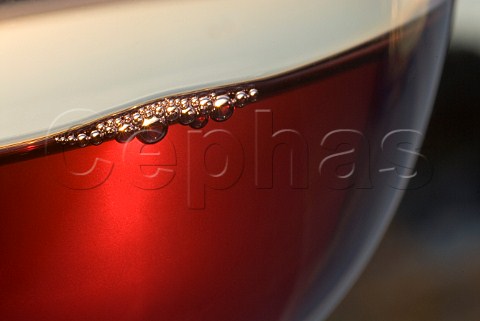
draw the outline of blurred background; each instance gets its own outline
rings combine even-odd
[[[377,251],[359,280],[327,321],[374,321],[378,320],[385,321],[480,321],[480,0],[457,0],[452,39],[432,117],[422,152],[428,159],[434,170],[431,183],[419,189],[408,191],[391,225]]]

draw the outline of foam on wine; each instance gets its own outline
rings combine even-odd
[[[8,2],[1,5],[0,20],[0,109],[9,116],[0,118],[0,146],[43,136],[133,105],[157,97],[267,77],[315,62],[375,38],[424,14],[442,1],[436,0],[406,0],[386,1],[382,0],[344,1],[333,0],[313,1],[277,1],[219,1],[213,0],[191,1],[98,1],[80,1],[58,8],[54,1]],[[41,7],[49,9],[42,13]]]

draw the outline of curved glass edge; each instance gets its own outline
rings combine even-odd
[[[344,219],[341,228],[351,231],[350,233],[337,233],[345,238],[337,238],[322,266],[321,274],[312,285],[308,294],[300,299],[302,307],[293,314],[286,314],[282,321],[290,320],[301,321],[318,321],[325,320],[333,311],[353,286],[367,265],[377,248],[386,231],[405,192],[409,188],[407,182],[398,182],[398,187],[393,191],[386,189],[357,189],[351,193],[344,209]],[[455,4],[455,0],[444,0],[447,16],[441,29],[432,33],[433,42],[427,43],[422,43],[420,50],[425,52],[424,61],[428,60],[432,63],[427,67],[426,74],[430,75],[421,81],[426,87],[426,91],[423,96],[408,107],[412,112],[402,116],[401,114],[389,115],[390,127],[397,128],[406,122],[413,124],[413,128],[417,128],[421,131],[427,129],[440,79],[452,30],[452,18]],[[411,155],[407,161],[409,168],[414,168],[419,155]],[[416,89],[416,81],[408,84],[407,95]],[[381,163],[380,151],[375,151],[373,163]],[[423,141],[423,134],[414,145],[421,146]],[[381,179],[377,172],[376,178]],[[370,215],[361,215],[368,212]],[[377,135],[381,134],[376,130]]]

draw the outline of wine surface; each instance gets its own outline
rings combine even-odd
[[[148,99],[273,76],[326,58],[375,38],[424,14],[439,4],[442,0],[397,0],[393,1],[373,0],[354,1],[266,0],[262,1],[210,0],[150,1],[42,0],[42,2],[26,0],[2,3],[0,10],[0,104],[10,115],[0,119],[0,147],[44,136],[47,132],[56,132],[90,119],[111,113]]]
[[[413,181],[419,186],[428,182],[428,164],[418,169],[419,175],[412,175],[415,159],[424,160],[418,152],[434,95],[448,35],[452,2],[438,1],[422,14],[347,50],[312,61],[300,68],[295,63],[288,65],[290,70],[265,78],[242,76],[237,86],[251,86],[259,91],[258,100],[236,111],[226,122],[211,122],[201,130],[173,124],[164,139],[155,144],[144,144],[137,140],[122,144],[113,140],[80,149],[55,144],[3,156],[0,163],[0,320],[229,320],[233,321],[314,320],[324,317],[356,276],[381,235],[406,184]]]

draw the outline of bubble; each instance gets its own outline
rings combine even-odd
[[[248,100],[249,96],[243,91],[240,91],[235,94],[236,104],[237,107],[244,107],[246,104]]]
[[[88,145],[88,136],[86,134],[82,133],[80,133],[77,137],[78,144],[80,147],[84,147]]]
[[[200,116],[195,119],[191,124],[190,122],[190,126],[195,129],[199,129],[205,127],[208,122],[208,115],[203,115],[205,116]]]
[[[143,116],[139,113],[134,113],[132,116],[132,123],[136,126],[141,126],[143,122]]]
[[[213,104],[210,98],[206,97],[202,97],[199,101],[197,109],[199,115],[206,115],[210,112],[213,107]]]
[[[187,105],[183,108],[182,108],[179,122],[184,125],[186,125],[192,123],[196,118],[196,112],[194,108],[190,105]]]
[[[114,127],[107,126],[106,128],[105,126],[105,137],[108,138],[113,138],[115,136],[116,132],[116,128]]]
[[[168,106],[165,111],[166,119],[167,119],[169,123],[173,123],[177,121],[179,119],[181,112],[179,107],[174,105],[175,106]]]
[[[214,121],[220,122],[224,121],[228,119],[232,116],[234,109],[234,108],[228,95],[221,95],[217,97],[216,97],[211,114],[210,113],[211,117]]]
[[[102,139],[101,134],[98,130],[93,130],[90,134],[90,142],[94,145],[98,145],[102,143]]]
[[[129,124],[125,124],[120,128],[119,129],[117,133],[116,140],[121,143],[125,143],[133,139],[135,135],[134,136],[134,131],[135,129],[133,125]]]
[[[254,102],[257,101],[259,92],[258,91],[257,89],[253,88],[249,90],[250,102]]]
[[[163,139],[167,133],[168,129],[168,125],[163,120],[157,119],[156,121],[143,128],[142,131],[138,132],[137,136],[136,136],[139,141],[145,144],[152,144],[157,142]]]
[[[67,140],[68,144],[73,145],[71,146],[75,145],[76,141],[75,135],[74,134],[70,134],[67,136]]]

